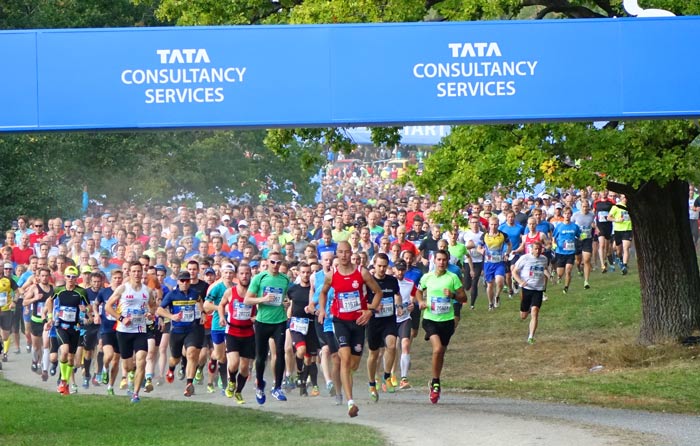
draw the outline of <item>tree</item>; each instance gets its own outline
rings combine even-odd
[[[546,179],[556,184],[573,185],[598,184],[628,195],[638,253],[642,303],[641,343],[652,343],[687,336],[700,327],[700,277],[688,225],[687,181],[697,168],[698,148],[692,144],[699,132],[695,124],[685,121],[657,122],[610,122],[602,130],[591,124],[541,124],[510,126],[457,127],[427,162],[422,177],[412,177],[423,192],[448,195],[444,205],[445,215],[461,210],[470,199],[499,185],[524,185],[527,178]],[[393,1],[375,0],[249,0],[245,2],[182,2],[178,0],[162,0],[156,15],[181,25],[372,22],[391,21],[508,19],[525,18],[591,18],[624,16],[620,1],[600,0],[400,0]],[[679,15],[700,13],[700,3],[681,0],[650,0],[646,6],[670,10]],[[297,129],[271,132],[266,141],[273,150],[282,151],[296,137],[308,135],[309,131]],[[336,148],[347,149],[347,141],[337,129],[317,129],[310,135],[314,138],[327,138]],[[395,141],[396,130],[374,130],[374,142]]]

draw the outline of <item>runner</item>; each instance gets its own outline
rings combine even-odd
[[[218,320],[218,326],[226,328],[226,347],[228,382],[225,393],[228,398],[234,397],[238,405],[246,403],[242,395],[242,391],[250,375],[250,364],[255,357],[255,335],[253,325],[253,319],[256,315],[256,307],[244,304],[244,300],[251,278],[251,269],[247,264],[241,264],[238,269],[236,276],[237,284],[227,289],[221,299],[217,308]]]
[[[575,223],[571,222],[572,212],[571,208],[566,207],[563,212],[564,221],[555,227],[553,238],[556,245],[555,252],[556,256],[555,258],[558,282],[564,277],[564,284],[563,293],[567,295],[571,280],[571,273],[575,259],[575,249],[576,240],[580,238],[581,230]]]
[[[369,393],[372,401],[377,402],[379,398],[375,378],[380,357],[380,349],[384,346],[384,372],[382,386],[389,393],[395,393],[395,388],[391,379],[391,369],[393,365],[396,353],[396,341],[398,334],[398,327],[396,321],[396,313],[395,309],[402,305],[402,301],[398,282],[395,277],[387,274],[389,260],[386,254],[379,253],[375,256],[373,277],[382,291],[381,308],[370,318],[367,328],[367,340],[369,351],[367,366],[369,382]]]
[[[256,381],[256,401],[261,405],[265,403],[266,399],[264,391],[266,383],[264,379],[265,364],[270,347],[268,342],[269,338],[275,342],[276,356],[274,363],[274,376],[275,380],[271,395],[279,401],[286,401],[287,397],[281,387],[285,369],[284,352],[287,318],[283,303],[284,298],[287,294],[290,280],[287,276],[279,272],[282,261],[282,255],[278,252],[270,252],[267,269],[253,277],[245,297],[245,305],[257,305],[257,314],[255,325],[256,359],[255,363]]]
[[[142,283],[143,269],[139,262],[132,262],[128,264],[129,272],[129,281],[116,288],[104,306],[105,312],[117,320],[116,335],[121,357],[126,364],[127,372],[133,372],[133,389],[129,389],[132,403],[140,402],[139,392],[144,382],[146,358],[148,348],[147,319],[153,319],[156,308],[155,293]]]
[[[432,349],[432,373],[433,377],[429,385],[430,389],[429,398],[432,404],[437,404],[441,391],[440,375],[443,368],[445,352],[455,329],[453,299],[463,303],[468,300],[458,276],[446,270],[450,254],[442,249],[435,253],[435,271],[430,272],[422,277],[415,297],[423,311],[423,327],[425,331],[425,340],[430,341]],[[495,216],[490,221],[490,228],[495,229],[498,221]]]
[[[43,381],[47,381],[48,377],[49,351],[48,341],[44,346],[44,325],[45,321],[44,310],[47,300],[51,298],[54,294],[54,289],[50,282],[50,270],[47,268],[41,268],[38,272],[38,282],[33,286],[24,294],[23,305],[30,307],[31,315],[32,357],[32,371],[39,373],[39,364],[41,364],[41,376]]]
[[[410,363],[411,359],[410,354],[410,350],[413,338],[411,334],[412,324],[411,318],[414,307],[414,300],[417,289],[415,283],[405,276],[408,267],[406,262],[402,258],[394,266],[395,276],[399,284],[400,293],[402,298],[401,303],[397,308],[396,320],[398,327],[398,336],[400,340],[401,349],[400,364],[400,374],[401,378],[399,386],[402,391],[411,387],[408,378]]]
[[[521,290],[520,318],[524,321],[530,313],[531,317],[527,341],[529,345],[535,342],[534,336],[538,325],[538,318],[543,299],[543,294],[546,289],[547,282],[549,278],[549,272],[547,268],[548,261],[544,255],[542,255],[543,247],[541,242],[537,241],[531,244],[531,248],[529,253],[521,256],[514,266],[513,271],[513,278],[520,284]]]
[[[489,227],[487,232],[483,234],[478,246],[478,250],[484,256],[484,275],[487,286],[487,295],[489,302],[489,311],[499,307],[500,303],[500,293],[503,289],[506,272],[506,267],[505,260],[509,257],[511,250],[511,245],[507,235],[498,230],[498,219],[495,215],[489,218]]]
[[[119,371],[120,353],[116,332],[116,325],[117,319],[105,310],[105,306],[116,289],[122,285],[123,281],[123,273],[121,269],[116,269],[112,271],[110,287],[101,289],[93,305],[93,311],[95,315],[95,323],[100,324],[100,336],[104,356],[103,361],[103,367],[101,371],[101,383],[107,385],[107,395],[114,395],[114,391],[113,387]],[[116,307],[112,307],[116,312]]]
[[[221,267],[221,271],[222,279],[209,287],[203,308],[205,312],[212,314],[211,337],[213,345],[213,349],[210,361],[208,367],[209,373],[214,374],[218,371],[221,381],[222,387],[227,388],[227,378],[228,374],[226,346],[226,324],[220,324],[218,307],[224,295],[233,285],[233,280],[236,274],[236,268],[232,263],[226,262]],[[214,386],[208,385],[207,392],[214,393]]]
[[[333,317],[334,330],[339,346],[339,354],[341,362],[341,378],[343,389],[348,400],[348,415],[355,418],[360,410],[354,401],[352,392],[353,384],[352,374],[359,366],[365,339],[365,326],[379,307],[383,292],[374,279],[364,267],[356,267],[350,263],[351,250],[348,242],[340,242],[337,249],[338,266],[326,275],[319,299],[318,319],[320,323],[324,322],[326,314],[326,305],[329,289],[333,288],[335,295],[331,305],[331,313]],[[369,305],[364,289],[365,285],[375,295]]]
[[[199,322],[196,318],[195,314],[201,303],[198,292],[191,287],[192,277],[188,271],[181,271],[178,276],[178,286],[165,296],[157,310],[157,315],[171,320],[170,343],[171,356],[166,377],[168,383],[174,383],[174,372],[182,357],[183,346],[186,352],[187,362],[185,376],[187,380],[184,392],[184,397],[190,397],[196,392],[193,383],[201,346],[203,341],[202,332],[197,329]]]
[[[581,230],[581,235],[577,244],[577,256],[581,256],[581,261],[576,263],[582,263],[584,282],[584,289],[590,289],[589,279],[592,267],[591,262],[593,250],[593,234],[596,225],[595,220],[595,215],[590,210],[590,206],[587,199],[580,202],[581,210],[573,214],[572,220]]]
[[[627,198],[623,193],[620,197],[620,202],[611,208],[607,219],[613,223],[614,238],[617,251],[617,256],[621,261],[621,271],[622,275],[628,274],[628,264],[632,239],[632,224],[627,205]]]
[[[318,384],[318,371],[316,363],[319,347],[319,342],[313,317],[308,317],[314,313],[309,313],[311,269],[307,263],[303,262],[298,265],[299,275],[299,283],[291,286],[288,293],[291,304],[288,309],[288,316],[290,320],[289,328],[295,353],[300,396],[308,396],[307,387],[307,380],[310,376],[312,389],[311,396],[316,396],[320,395]]]
[[[73,390],[77,391],[77,389],[69,389],[68,382],[71,378],[73,371],[74,356],[77,350],[79,339],[79,323],[84,322],[78,319],[81,312],[90,318],[89,305],[85,291],[82,287],[77,286],[76,282],[79,275],[78,269],[70,265],[64,272],[66,284],[55,289],[55,295],[47,301],[47,321],[45,329],[49,328],[55,324],[59,348],[59,358],[61,374],[60,383],[58,387],[58,392],[66,396]],[[54,321],[54,309],[56,309],[56,318]]]

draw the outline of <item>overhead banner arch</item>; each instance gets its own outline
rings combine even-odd
[[[386,24],[38,30],[0,32],[0,54],[4,69],[0,73],[0,131],[209,127],[265,128],[272,127],[364,126],[692,117],[700,116],[700,67],[696,46],[700,39],[700,17],[672,17],[666,18]]]

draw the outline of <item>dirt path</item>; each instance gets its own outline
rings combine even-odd
[[[480,445],[596,446],[601,445],[669,445],[688,446],[697,444],[697,434],[700,430],[700,417],[616,410],[467,396],[463,394],[446,392],[438,405],[431,405],[427,399],[427,386],[391,394],[381,394],[379,403],[370,403],[362,382],[357,384],[356,399],[360,408],[360,415],[354,419],[347,418],[345,406],[335,406],[334,401],[323,392],[319,398],[300,398],[296,390],[289,392],[289,402],[277,402],[268,395],[268,402],[263,406],[256,405],[251,384],[244,391],[248,409],[291,414],[337,422],[358,423],[376,428],[384,435],[388,444],[405,446]],[[55,392],[55,377],[45,383],[35,374],[30,371],[30,355],[23,352],[19,354],[10,353],[9,362],[3,363],[3,375],[7,380]],[[158,386],[152,394],[142,393],[142,398],[157,398],[182,400],[183,382],[176,381],[173,385]],[[236,405],[233,401],[222,396],[218,391],[214,394],[207,394],[204,386],[196,385],[197,394],[189,400],[226,405]],[[106,386],[92,387],[86,390],[80,387],[78,395],[70,396],[78,399],[82,393],[105,394]],[[124,391],[117,390],[118,394],[125,395]]]

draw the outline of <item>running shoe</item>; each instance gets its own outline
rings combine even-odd
[[[26,345],[26,351],[27,353],[31,353],[31,351],[32,347],[30,345]]]
[[[7,353],[3,353],[2,360],[2,362],[8,362],[8,357]]]
[[[140,398],[139,398],[138,394],[133,394],[130,400],[131,403],[138,403],[140,402]]]
[[[401,390],[405,390],[411,388],[411,386],[407,378],[404,377],[403,379],[402,377],[399,385],[399,389]]]
[[[110,396],[114,396],[115,394],[115,392],[113,388],[112,387],[108,387],[107,390],[107,395]]]
[[[68,386],[61,382],[60,381],[57,387],[57,393],[63,394],[67,394],[65,393],[64,392],[64,388]]]
[[[172,370],[169,370],[166,375],[166,382],[170,384],[174,382],[174,375]]]
[[[101,374],[101,383],[107,385],[109,382],[109,374],[107,370],[103,370]]]
[[[564,295],[568,294],[568,286],[565,286],[563,289],[563,294],[566,294]]]
[[[233,383],[231,382],[229,382],[225,390],[225,393],[226,397],[231,398],[234,396],[235,391],[235,387]]]
[[[186,397],[190,397],[191,396],[195,393],[195,389],[193,384],[192,383],[188,383],[185,388],[184,392],[184,396]]]
[[[284,392],[281,388],[273,388],[271,392],[271,396],[277,400],[280,401],[287,401],[287,398]]]
[[[495,298],[494,305],[493,303],[494,308],[499,308],[500,304],[500,296],[498,296]]]
[[[144,388],[145,392],[150,393],[152,390],[153,392],[154,386],[152,380],[152,378],[147,378],[146,381],[145,386]]]
[[[120,382],[120,383],[119,387],[121,391],[122,390],[126,389],[128,387],[128,383],[127,378],[123,377]]]
[[[255,392],[256,398],[256,402],[261,405],[262,405],[266,402],[265,387],[266,383],[263,379],[262,382],[258,387],[257,386]]]
[[[311,397],[315,397],[320,395],[320,391],[318,386],[313,386],[311,390],[310,395]],[[305,386],[304,387],[305,389]]]
[[[73,394],[77,394],[78,392],[78,388],[76,384],[71,384],[70,387],[70,393]]]
[[[300,396],[309,396],[308,391],[306,386],[300,386],[299,388],[299,392]]]
[[[31,366],[31,371],[36,373],[38,370],[38,365],[36,361],[32,361]]]
[[[336,390],[333,382],[331,381],[328,381],[326,385],[328,393],[329,391],[329,396],[333,397],[336,396]]]
[[[492,311],[494,310],[494,306],[493,304],[489,304],[488,311]]]
[[[535,339],[531,337],[530,336],[527,340],[527,342],[530,346],[531,345],[535,344]]]
[[[43,382],[46,382],[48,380],[48,376],[49,376],[47,371],[45,370],[44,369],[41,373],[41,378]]]
[[[196,372],[194,379],[196,383],[198,383],[202,382],[203,376],[202,369],[197,367]]]
[[[377,391],[376,386],[369,386],[369,392],[370,398],[374,403],[378,402],[379,396]]]
[[[343,403],[343,398],[342,394],[338,393],[335,396],[335,405],[338,406],[342,405]]]
[[[397,378],[396,375],[392,374],[391,377],[391,381],[394,388],[398,387],[399,383]]]
[[[430,391],[429,398],[432,404],[437,404],[438,401],[440,397],[440,385],[439,383],[435,383],[430,386]]]
[[[626,266],[622,266],[621,269],[622,276],[623,275],[627,275],[628,273],[628,268]]]
[[[88,389],[90,384],[90,378],[88,377],[84,377],[82,383],[82,387],[86,389]]]
[[[98,386],[100,385],[100,381],[98,380],[97,375],[93,375],[93,378],[92,376],[91,381],[94,386]]]
[[[384,385],[386,388],[386,392],[391,393],[395,393],[396,389],[396,386],[391,378],[389,378],[385,380]]]
[[[49,371],[49,372],[51,376],[55,376],[56,374],[57,368],[57,364],[55,363],[53,363]]]
[[[180,367],[177,372],[178,378],[179,380],[183,380],[185,377],[185,369],[182,367]]]
[[[584,284],[584,289],[590,289],[590,285],[588,281],[585,281]]]
[[[215,389],[213,384],[207,384],[207,393],[214,393]]]
[[[348,416],[352,418],[358,416],[359,410],[358,406],[357,405],[348,403]]]
[[[234,393],[235,402],[240,405],[245,404],[245,401],[242,395],[242,393],[238,392]]]

